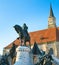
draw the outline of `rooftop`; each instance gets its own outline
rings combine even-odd
[[[29,32],[30,38],[30,42],[32,46],[36,40],[36,43],[40,44],[48,42],[59,41],[59,27],[54,27],[56,28],[49,28],[44,30],[40,30],[32,32]],[[12,43],[13,43],[17,46],[21,45],[20,44],[20,40],[17,38],[16,40],[11,43],[7,46],[6,45],[5,49],[10,48],[12,47]]]

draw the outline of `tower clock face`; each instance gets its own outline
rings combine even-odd
[[[49,21],[49,24],[53,24],[53,22],[51,21]]]
[[[53,24],[53,19],[51,18],[49,18],[48,24]]]

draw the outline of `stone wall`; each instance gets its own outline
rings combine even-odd
[[[55,56],[59,57],[59,42],[54,41],[54,42],[43,43],[39,45],[38,44],[39,49],[41,49],[47,53],[48,53],[49,49],[52,48],[53,48],[53,52]],[[33,46],[32,44],[31,49]]]
[[[41,48],[44,52],[45,50],[47,54],[49,50],[51,48],[53,48],[53,52],[55,56],[59,57],[58,54],[59,56],[59,46],[58,42],[54,42],[56,41],[52,42],[45,43],[41,45]],[[40,48],[40,45],[39,46]]]
[[[59,42],[56,42],[57,54],[58,59],[59,57]]]
[[[8,54],[9,54],[10,49],[3,49],[3,55]]]
[[[57,51],[56,42],[49,42],[51,43],[47,43],[47,46],[48,52],[50,48],[53,48],[53,52],[56,57],[57,55]]]

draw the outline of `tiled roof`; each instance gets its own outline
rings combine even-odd
[[[31,45],[35,43],[33,42],[39,43],[37,44],[42,44],[44,42],[45,43],[46,42],[59,41],[59,27],[55,28],[51,28],[43,30],[36,31],[32,32],[29,33],[31,40],[30,38]],[[14,42],[15,45],[18,46],[20,45],[20,43],[19,39],[16,39]],[[11,48],[13,42],[11,43],[7,46],[4,48]]]
[[[20,44],[20,40],[18,39],[16,39],[16,40],[9,44],[9,45],[3,48],[7,49],[11,48],[13,43],[17,46],[21,45]]]
[[[31,41],[32,45],[33,44],[35,40],[37,43],[48,42],[57,40],[56,39],[56,28],[50,28],[48,29],[43,30],[32,32],[30,33]]]

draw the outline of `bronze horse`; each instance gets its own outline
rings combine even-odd
[[[21,41],[21,44],[23,39],[24,43],[25,47],[26,46],[26,42],[29,41],[30,43],[30,37],[27,31],[28,27],[27,28],[26,24],[24,24],[22,29],[21,25],[20,27],[19,25],[15,25],[14,27],[16,31],[19,35],[19,37]]]

